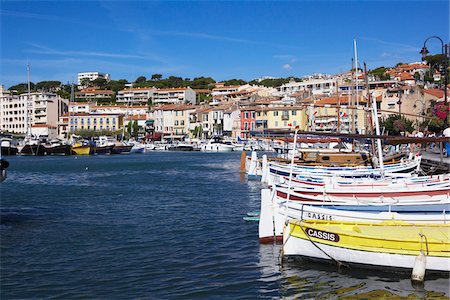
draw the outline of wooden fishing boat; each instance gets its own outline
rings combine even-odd
[[[450,251],[449,224],[413,224],[396,221],[389,221],[380,223],[364,222],[352,222],[309,220],[304,221],[290,220],[284,231],[283,238],[283,255],[288,256],[300,256],[322,260],[335,261],[343,263],[360,265],[367,267],[413,269],[416,257],[419,256],[421,249],[426,253],[426,270],[450,272]]]
[[[390,204],[374,203],[370,204],[352,203],[309,202],[290,200],[276,196],[276,190],[264,189],[261,192],[261,207],[259,227],[259,239],[261,243],[266,243],[281,239],[286,221],[294,219],[303,220],[313,219],[324,220],[329,220],[373,222],[381,222],[391,220],[397,220],[406,221],[410,223],[428,223],[441,224],[450,223],[450,201],[433,204],[425,204],[421,203],[394,205]]]
[[[299,201],[305,204],[329,204],[352,205],[384,205],[388,204],[393,205],[433,204],[445,204],[450,203],[450,186],[436,186],[408,187],[396,190],[387,188],[378,189],[362,188],[351,190],[342,189],[329,191],[319,191],[295,188],[290,190],[286,187],[277,185],[273,187],[276,192],[277,197],[290,201]]]

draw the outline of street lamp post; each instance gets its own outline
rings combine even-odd
[[[426,42],[431,39],[434,38],[438,39],[441,43],[442,47],[443,60],[444,74],[444,102],[446,109],[446,118],[444,121],[444,127],[446,128],[450,123],[450,109],[447,97],[448,74],[449,44],[445,44],[441,38],[437,36],[431,36],[424,41],[424,44],[422,50],[418,53],[422,54],[422,61],[426,57],[429,52],[427,48],[426,47]]]

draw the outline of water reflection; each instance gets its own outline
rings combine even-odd
[[[278,282],[279,286],[278,296],[284,299],[312,298],[333,299],[450,299],[449,278],[442,275],[427,274],[424,286],[413,286],[408,273],[391,273],[374,270],[350,269],[344,269],[338,270],[336,266],[308,261],[309,260],[295,259],[283,260],[282,265],[279,257],[282,245],[260,245],[259,256],[260,281],[262,285],[260,293],[267,296],[267,292],[273,288],[274,282]]]

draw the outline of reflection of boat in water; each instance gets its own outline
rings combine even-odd
[[[6,169],[9,167],[9,162],[2,158],[1,159],[1,154],[0,157],[0,182],[2,182],[6,179],[7,175]]]
[[[280,266],[280,252],[283,245],[261,244],[259,248],[259,260],[257,264],[260,272],[259,285],[259,294],[260,298],[285,299],[367,299],[375,300],[382,299],[447,299],[450,295],[448,284],[448,278],[443,278],[435,274],[427,274],[427,280],[423,287],[416,287],[411,284],[410,274],[368,270],[353,268],[349,269],[343,268],[339,269],[334,265],[315,262],[297,257],[285,258]]]

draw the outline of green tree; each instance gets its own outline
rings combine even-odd
[[[400,135],[401,132],[407,132],[411,133],[414,130],[413,121],[410,120],[402,116],[398,115],[390,115],[388,118],[381,122],[380,123],[381,127],[384,127],[388,134],[393,135]]]
[[[17,94],[21,94],[27,92],[28,90],[28,83],[21,83],[10,87],[8,90],[13,91],[17,91]],[[35,91],[35,84],[31,82],[30,83],[30,91]]]
[[[388,69],[384,67],[379,67],[373,70],[369,70],[368,73],[373,75],[376,79],[381,80],[386,80],[390,79],[390,77],[386,72]]]
[[[153,74],[151,78],[152,81],[161,80],[162,76],[162,74]]]
[[[109,81],[107,85],[106,84],[106,88],[115,92],[116,93],[119,91],[124,89],[126,84],[128,84],[128,81],[124,79],[119,79],[121,80],[113,80]]]
[[[88,78],[82,78],[80,81],[80,85],[84,87],[92,87],[92,83],[90,79]]]
[[[101,78],[99,77],[92,81],[92,85],[95,86],[100,89],[106,89],[106,88],[108,84],[107,80],[105,78]]]
[[[57,89],[61,87],[61,82],[59,81],[40,81],[42,82],[38,82],[35,87],[37,91],[50,92],[54,91]]]
[[[145,76],[140,76],[136,78],[135,83],[145,83],[147,80]]]
[[[138,136],[139,130],[139,126],[137,120],[134,120],[132,128],[133,135],[136,139]]]
[[[132,130],[132,121],[129,121],[127,126],[126,127],[128,128],[126,128],[129,135],[131,136]]]
[[[247,82],[241,79],[232,79],[224,81],[223,80],[224,86],[244,85],[248,83]]]

